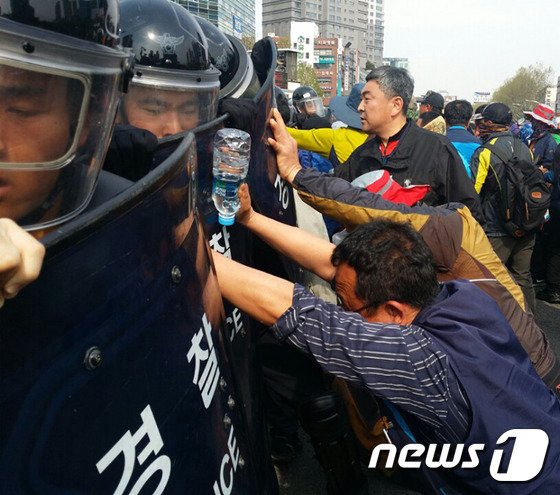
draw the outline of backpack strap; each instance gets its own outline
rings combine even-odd
[[[511,160],[512,156],[507,157],[504,151],[499,149],[495,144],[485,143],[482,146],[482,147],[490,150],[494,154],[505,164]],[[513,140],[513,157],[516,158],[520,149],[517,141],[521,142],[520,140],[514,137]]]

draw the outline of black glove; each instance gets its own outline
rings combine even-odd
[[[301,129],[303,124],[307,118],[307,115],[303,113],[295,113],[293,117],[293,127],[300,129]]]
[[[225,126],[242,130],[246,132],[251,133],[254,121],[258,111],[258,106],[252,99],[244,98],[235,99],[233,98],[225,98],[219,101],[218,112],[220,116],[228,112],[229,116],[225,122]]]
[[[272,60],[273,47],[274,41],[269,37],[265,37],[254,44],[251,53],[251,58],[261,86],[263,85],[267,78],[269,71],[274,70],[277,62]]]
[[[132,181],[137,181],[148,173],[153,167],[153,156],[158,144],[157,137],[149,131],[125,124],[116,124],[103,168],[108,171]]]

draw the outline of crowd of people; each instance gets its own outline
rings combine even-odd
[[[349,443],[346,432],[328,441],[308,412],[323,408],[321,399],[343,395],[347,413],[328,401],[339,426],[349,417],[353,433],[365,449],[386,439],[400,447],[408,443],[494,445],[506,430],[541,429],[551,440],[539,475],[520,484],[500,483],[490,476],[491,450],[482,451],[477,469],[417,470],[402,474],[402,480],[427,493],[557,493],[560,489],[560,361],[533,317],[537,298],[559,305],[560,301],[560,137],[553,110],[541,103],[516,123],[508,106],[497,101],[475,109],[465,99],[445,103],[443,96],[431,90],[419,100],[419,119],[406,117],[413,104],[414,80],[405,68],[375,68],[345,96],[334,97],[328,110],[312,87],[301,87],[292,94],[293,106],[279,93],[269,123],[273,135],[267,142],[276,154],[278,173],[304,201],[325,217],[329,235],[319,235],[269,219],[252,208],[248,186],[241,186],[237,222],[326,283],[333,302],[326,301],[303,286],[241,264],[213,251],[213,258],[222,297],[270,328],[282,354],[296,350],[301,359],[285,359],[286,372],[267,379],[272,456],[279,462],[294,459],[300,450],[298,415],[311,436],[329,480],[329,493],[366,493],[349,446],[345,461],[325,454],[337,442]],[[44,249],[39,240],[45,232],[79,214],[87,206],[102,168],[134,182],[156,166],[153,154],[159,139],[180,134],[215,119],[222,107],[236,123],[252,103],[238,98],[221,102],[228,68],[209,52],[210,36],[184,7],[166,0],[156,2],[121,0],[110,8],[88,12],[77,29],[53,11],[39,22],[24,8],[5,8],[0,14],[0,94],[0,306],[39,276]],[[522,201],[510,177],[518,177],[533,200],[524,223],[511,213],[508,192],[513,186],[517,202]],[[122,49],[112,13],[121,10]],[[543,278],[547,286],[535,295],[534,280]],[[503,447],[512,456],[513,445]]]

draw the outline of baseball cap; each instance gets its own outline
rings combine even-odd
[[[350,127],[360,130],[362,129],[360,115],[358,111],[358,107],[361,101],[361,92],[365,84],[366,83],[358,83],[353,86],[349,96],[335,96],[330,100],[329,107],[334,114],[337,120],[342,121]]]
[[[429,90],[420,100],[419,98],[418,103],[423,104],[429,104],[436,109],[443,110],[444,104],[444,99],[442,95],[436,92]]]
[[[509,125],[512,120],[512,113],[509,107],[502,103],[491,103],[485,107],[481,114],[481,118],[493,122],[497,124]]]

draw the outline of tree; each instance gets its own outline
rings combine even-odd
[[[318,96],[323,97],[323,90],[320,88],[315,71],[314,71],[313,67],[303,62],[299,62],[297,68],[297,80],[301,85],[308,86],[312,87],[317,92]]]
[[[370,71],[376,68],[376,67],[375,63],[368,60],[367,59],[365,66],[366,71]]]
[[[291,46],[290,39],[287,37],[278,36],[275,40],[278,48],[291,48]]]
[[[243,36],[241,40],[240,40],[247,51],[252,50],[255,43],[255,37],[247,36]]]
[[[492,101],[502,102],[509,106],[516,119],[522,116],[523,110],[531,110],[535,105],[535,101],[544,102],[546,92],[546,88],[552,84],[553,71],[552,67],[544,67],[540,62],[539,64],[519,68],[516,74],[512,77],[506,80],[494,93],[492,97]]]

